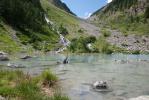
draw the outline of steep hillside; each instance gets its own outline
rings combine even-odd
[[[149,33],[149,1],[147,0],[113,0],[112,2],[106,5],[94,13],[93,14],[89,19],[91,21],[99,27],[101,31],[100,32],[105,36],[107,41],[111,44],[121,48],[123,48],[130,51],[135,51],[136,53],[143,52],[149,52],[149,37],[148,39]]]
[[[73,15],[75,15],[68,7],[67,5],[60,0],[48,0],[57,7]]]
[[[50,0],[41,0],[41,4],[48,17],[56,26],[56,27],[60,27],[62,26],[66,28],[69,32],[70,34],[75,33],[76,33],[76,32],[79,28],[79,21],[76,16],[74,16],[71,14],[70,14],[63,10],[55,6],[50,2],[48,1]]]
[[[5,36],[3,37],[10,37],[8,38],[2,38],[1,36],[0,43],[4,45],[1,45],[0,46],[0,50],[5,51],[6,51],[6,48],[2,47],[5,45],[8,48],[10,48],[9,52],[14,51],[12,52],[16,51],[11,49],[12,45],[9,44],[13,43],[15,47],[18,47],[23,44],[25,47],[29,45],[35,49],[39,50],[43,49],[43,42],[44,44],[45,50],[48,51],[54,49],[59,41],[59,36],[56,31],[61,29],[59,28],[68,29],[69,33],[74,32],[75,28],[78,28],[77,19],[71,14],[65,11],[64,10],[61,6],[62,5],[56,5],[52,3],[47,0],[1,0],[0,3],[0,27],[0,34]],[[45,19],[45,14],[49,19],[50,21],[54,23],[51,28],[47,23]],[[53,30],[53,28],[52,27],[54,27],[58,30]],[[4,42],[8,40],[8,43]]]
[[[147,0],[113,0],[113,1],[102,8],[100,9],[91,16],[90,20],[94,21],[94,22],[99,24],[100,23],[104,25],[104,24],[108,24],[110,26],[115,29],[115,28],[118,29],[125,34],[127,34],[131,33],[140,35],[144,34],[148,34],[149,33],[149,29],[147,28],[149,25],[149,19],[148,21],[149,15],[149,1]]]

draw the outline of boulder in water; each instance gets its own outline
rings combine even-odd
[[[107,89],[108,87],[107,82],[105,81],[97,81],[93,84],[93,88],[98,89]]]
[[[63,62],[63,64],[68,64],[69,62],[68,61],[68,57],[66,57]]]
[[[25,68],[25,66],[21,64],[17,64],[9,63],[6,65],[11,68]]]
[[[8,61],[9,59],[6,53],[2,52],[0,52],[0,61]]]
[[[27,55],[27,56],[22,57],[20,58],[25,60],[28,59],[33,57]]]
[[[93,89],[98,92],[109,92],[113,90],[109,89],[109,87],[106,81],[96,81],[96,82],[92,84]]]

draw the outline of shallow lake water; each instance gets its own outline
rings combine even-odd
[[[128,100],[128,98],[137,97],[143,95],[149,95],[149,55],[145,55],[115,54],[110,55],[96,54],[89,54],[73,55],[69,55],[69,64],[63,65],[65,64],[57,64],[57,61],[61,61],[66,57],[62,54],[48,54],[46,55],[38,56],[34,58],[26,60],[15,59],[10,61],[9,60],[10,63],[21,64],[26,65],[26,68],[19,69],[34,75],[37,75],[43,71],[43,70],[48,69],[50,68],[53,72],[57,74],[57,75],[61,81],[60,82],[62,87],[62,91],[72,99],[70,100]],[[111,92],[97,92],[93,90],[89,84],[91,84],[95,82],[96,81],[101,81],[99,80],[104,80],[108,82],[109,85],[112,90]],[[7,65],[8,62],[4,62],[0,62],[0,66],[1,65]],[[8,67],[3,67],[1,66],[1,69],[7,68]]]

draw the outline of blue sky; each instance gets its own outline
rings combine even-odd
[[[78,16],[82,18],[87,18],[88,17],[94,12],[105,5],[112,0],[60,0],[63,2],[67,4],[67,5],[71,10],[72,11]]]

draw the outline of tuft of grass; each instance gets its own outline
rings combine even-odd
[[[42,88],[43,84],[40,84],[45,82],[45,80],[51,82],[57,81],[57,77],[50,71],[44,71],[41,75],[34,77],[29,76],[31,75],[25,74],[21,71],[13,71],[1,70],[0,73],[0,95],[7,98],[11,100],[13,99],[22,100],[69,100],[67,96],[62,96],[60,92],[59,95],[56,91],[55,94],[51,96],[49,96],[45,94],[44,93],[41,88]],[[49,89],[52,88],[50,85]],[[55,84],[53,83],[52,83],[53,85]]]
[[[38,100],[42,99],[42,94],[40,92],[40,88],[30,80],[21,80],[16,86],[16,88],[15,86],[17,96],[18,96],[25,100]]]
[[[108,30],[104,28],[105,29],[101,29],[101,32],[104,37],[108,37],[111,36],[111,32]]]
[[[112,47],[105,39],[105,37],[99,37],[98,39],[94,44],[95,52],[103,53],[110,54],[114,52]]]
[[[44,86],[45,85],[49,85],[50,87],[53,86],[58,79],[56,75],[55,75],[49,70],[47,70],[43,72],[41,76],[42,76]]]

